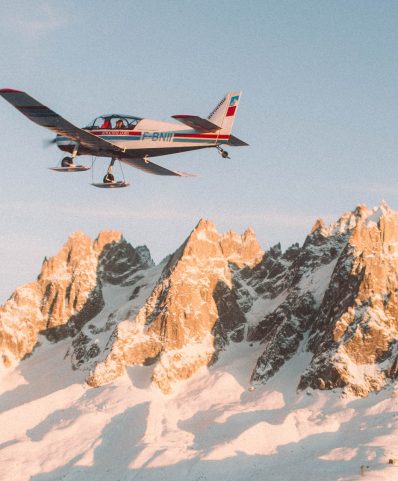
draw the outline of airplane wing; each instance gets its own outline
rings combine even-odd
[[[79,143],[82,146],[92,150],[107,152],[122,152],[122,149],[109,142],[75,126],[65,119],[24,92],[10,89],[1,89],[0,95],[29,119],[35,123]]]
[[[182,177],[195,176],[195,174],[185,173],[186,172],[173,171],[154,163],[151,161],[140,158],[133,159],[127,158],[121,158],[120,160],[124,163],[148,173],[156,175],[169,176],[177,176]]]
[[[249,144],[232,135],[231,134],[227,143],[228,145],[235,146],[248,146]]]
[[[171,117],[190,127],[201,132],[214,132],[220,130],[221,128],[208,120],[202,118],[198,116],[186,115],[174,115]]]

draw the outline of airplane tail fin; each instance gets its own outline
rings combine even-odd
[[[237,109],[242,92],[238,92],[230,91],[217,105],[212,112],[208,115],[208,120],[212,122],[212,123],[221,127],[220,133],[223,134],[230,135],[237,110]]]

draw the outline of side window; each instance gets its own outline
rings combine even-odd
[[[135,128],[139,120],[140,119],[132,119],[129,123],[128,128],[132,130]]]
[[[103,118],[101,117],[99,117],[95,119],[92,126],[92,129],[100,129],[103,122]]]
[[[98,128],[99,128],[98,125],[98,118],[96,119],[95,120],[90,122],[91,123],[88,123],[86,127],[83,128],[87,130],[92,130]]]

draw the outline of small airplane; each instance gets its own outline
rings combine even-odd
[[[102,183],[91,184],[101,188],[118,188],[130,185],[124,180],[115,181],[112,170],[116,160],[152,174],[184,177],[194,175],[188,173],[170,170],[151,161],[151,157],[159,156],[206,148],[216,148],[223,158],[229,158],[228,153],[220,145],[241,146],[249,145],[231,134],[232,127],[242,92],[229,92],[217,105],[206,119],[192,115],[172,115],[174,119],[185,125],[184,129],[178,124],[148,119],[129,115],[110,114],[97,117],[85,127],[80,129],[24,92],[12,89],[0,89],[0,95],[32,121],[56,133],[56,138],[50,143],[56,143],[59,149],[70,154],[61,160],[60,165],[51,169],[58,172],[77,172],[89,170],[87,166],[74,164],[74,160],[79,155],[87,155],[112,158]]]

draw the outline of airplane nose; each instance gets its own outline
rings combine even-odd
[[[43,139],[43,147],[46,148],[56,143],[57,137],[55,137],[51,139],[47,138],[48,139]]]

